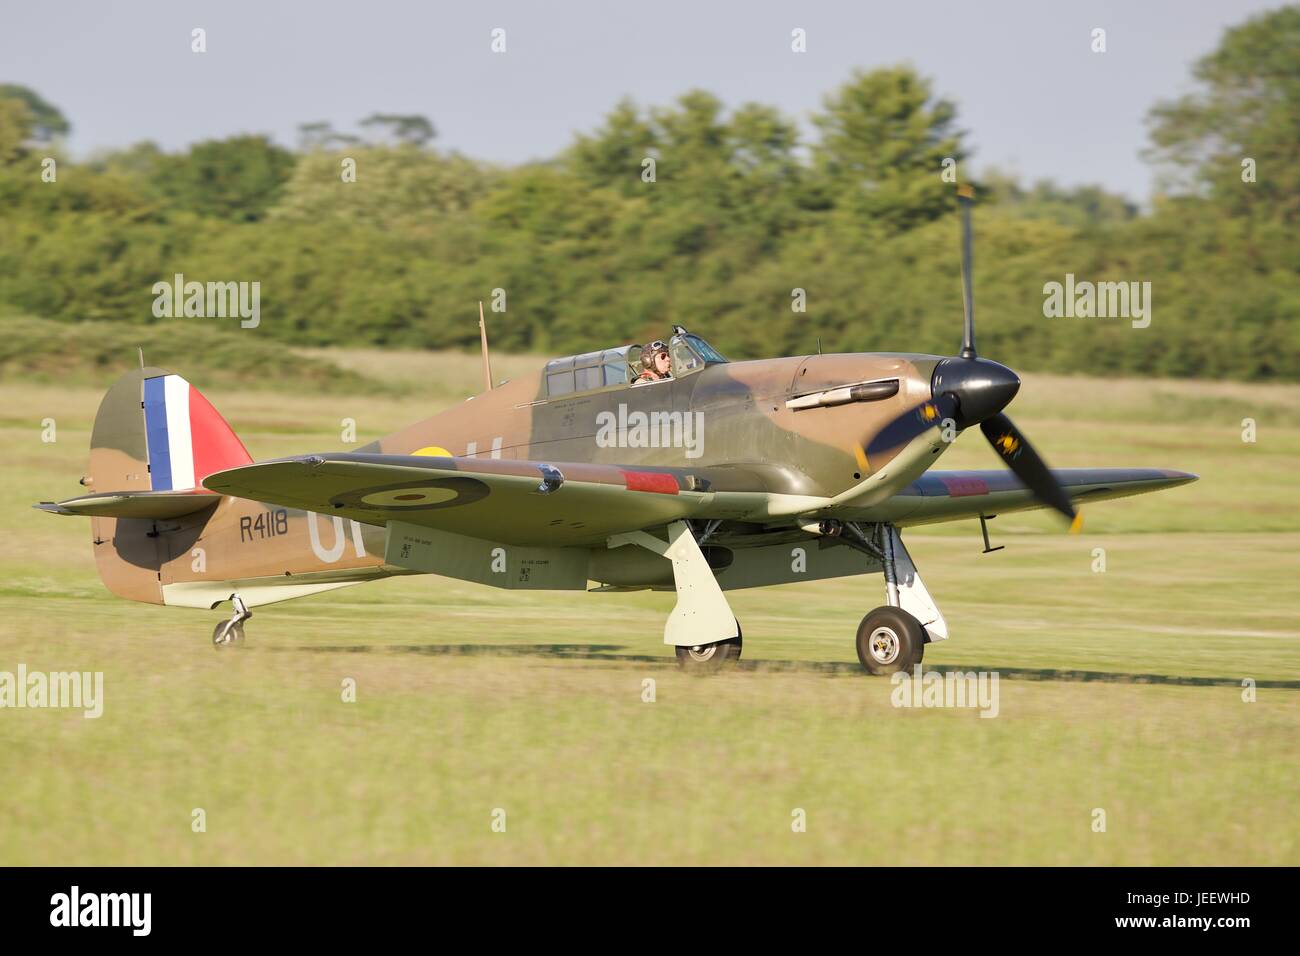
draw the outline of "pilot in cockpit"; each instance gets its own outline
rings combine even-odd
[[[668,345],[661,340],[657,340],[645,346],[642,352],[641,360],[644,369],[634,384],[642,384],[665,380],[672,377],[671,368],[671,361]]]

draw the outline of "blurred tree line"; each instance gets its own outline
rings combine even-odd
[[[620,102],[600,125],[551,160],[502,169],[433,148],[435,129],[424,117],[374,113],[355,135],[307,122],[292,152],[254,134],[201,143],[175,155],[146,142],[79,164],[59,158],[68,120],[31,89],[0,85],[0,311],[64,320],[176,321],[152,318],[152,284],[182,272],[188,279],[260,281],[263,334],[296,345],[362,344],[440,348],[476,345],[476,302],[504,288],[507,311],[489,318],[495,346],[559,354],[663,336],[674,321],[700,332],[735,359],[824,350],[957,351],[961,310],[955,187],[942,176],[947,159],[967,181],[967,151],[953,104],[934,96],[929,81],[907,66],[856,73],[812,117],[819,136],[805,144],[792,120],[758,103],[728,112],[712,94],[694,90],[663,109]],[[1300,379],[1300,13],[1290,6],[1233,27],[1194,70],[1195,92],[1151,109],[1149,158],[1160,170],[1160,189],[1148,213],[1097,187],[1066,188],[990,170],[977,182],[976,283],[981,352],[1023,369],[1245,378]],[[1043,285],[1067,274],[1093,281],[1152,282],[1153,322],[1144,330],[1122,319],[1045,318]],[[57,184],[41,181],[45,157],[58,159]],[[806,292],[806,312],[792,310],[796,288]]]

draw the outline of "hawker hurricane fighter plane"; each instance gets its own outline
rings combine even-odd
[[[325,452],[254,462],[227,423],[185,378],[146,366],[119,378],[102,401],[93,429],[86,495],[37,506],[58,514],[90,516],[98,571],[110,591],[136,601],[208,609],[230,602],[234,614],[216,625],[213,643],[240,643],[250,608],[394,575],[433,574],[509,589],[675,590],[677,599],[663,632],[684,667],[709,670],[741,656],[741,627],[726,600],[727,590],[883,572],[885,603],[864,616],[855,635],[858,658],[871,674],[888,674],[920,662],[926,643],[948,638],[948,628],[900,537],[908,526],[1048,507],[1076,522],[1076,503],[1155,491],[1195,480],[1191,474],[1145,468],[1049,469],[1004,411],[1021,384],[1010,368],[976,355],[970,288],[969,198],[963,198],[964,344],[958,357],[896,353],[818,354],[731,363],[699,336],[677,326],[668,342],[613,348],[550,361],[541,373],[493,387],[463,403],[352,452]],[[954,438],[976,425],[1010,470],[940,471],[933,466]]]

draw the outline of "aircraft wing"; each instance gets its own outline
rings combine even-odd
[[[889,511],[878,520],[890,520],[904,526],[997,514],[1043,507],[1010,470],[936,471],[927,472],[895,495],[881,510]],[[1184,472],[1147,468],[1081,468],[1077,469],[1054,469],[1053,473],[1073,501],[1080,503],[1125,497],[1170,488],[1196,480],[1198,476]]]
[[[351,519],[380,527],[393,520],[508,544],[565,546],[602,543],[609,534],[651,527],[695,515],[705,509],[713,495],[691,489],[692,481],[684,469],[627,467],[585,463],[546,463],[520,460],[340,453],[295,457],[251,464],[212,474],[202,482],[210,490],[237,497]]]

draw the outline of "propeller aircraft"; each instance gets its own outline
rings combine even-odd
[[[741,656],[742,630],[726,599],[727,590],[881,572],[886,600],[858,623],[855,648],[865,670],[878,675],[909,669],[923,658],[926,643],[947,639],[949,629],[902,541],[902,530],[918,524],[979,518],[988,547],[987,517],[1047,506],[1078,527],[1077,503],[1153,492],[1193,481],[1196,475],[1151,468],[1050,469],[1005,412],[1021,385],[1015,371],[976,353],[971,275],[970,191],[961,192],[964,335],[957,356],[900,353],[817,354],[731,362],[699,336],[677,325],[667,346],[672,374],[654,381],[640,377],[650,355],[634,344],[557,359],[537,374],[491,387],[484,328],[485,392],[352,452],[320,452],[255,462],[225,420],[184,377],[147,366],[124,374],[106,393],[94,423],[85,495],[35,506],[56,514],[90,516],[98,572],[111,592],[139,602],[208,609],[229,603],[233,612],[212,631],[214,646],[239,644],[254,607],[396,575],[433,574],[509,589],[676,590],[663,636],[685,669],[712,671]],[[977,425],[1007,470],[943,471],[933,467],[952,441]]]

